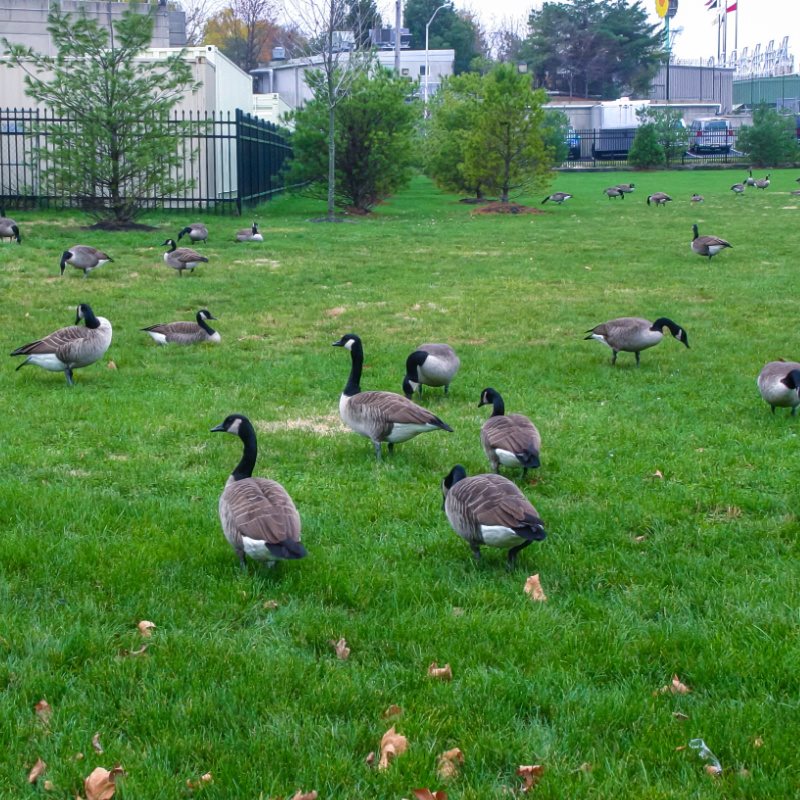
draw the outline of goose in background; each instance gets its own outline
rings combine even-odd
[[[91,271],[109,262],[113,262],[113,258],[96,248],[84,245],[73,245],[70,249],[63,252],[60,261],[60,273],[63,278],[66,266],[68,264],[76,269],[83,271],[83,278],[85,279]]]
[[[693,252],[701,256],[707,256],[710,262],[712,257],[726,248],[732,248],[731,244],[725,240],[715,236],[709,235],[698,236],[698,224],[693,224],[693,239],[691,243],[691,248]]]
[[[237,232],[235,237],[238,242],[248,242],[252,241],[259,242],[263,242],[263,235],[258,230],[257,222],[256,224],[255,220],[250,228],[241,229]]]
[[[770,175],[768,174],[765,178],[761,179],[757,179],[754,184],[756,188],[764,190],[769,187],[770,183]]]
[[[588,331],[584,339],[595,339],[605,344],[611,348],[613,353],[611,364],[615,364],[619,352],[634,352],[637,368],[640,364],[640,352],[658,344],[663,339],[663,329],[667,328],[673,336],[684,344],[688,348],[688,339],[686,331],[670,319],[663,316],[652,323],[644,318],[624,317],[611,320],[601,324]]]
[[[731,186],[731,191],[733,191],[736,195],[740,196],[744,194],[745,190],[745,184],[741,183],[737,183]]]
[[[243,445],[242,458],[228,479],[219,500],[219,515],[224,535],[238,556],[241,568],[246,569],[245,555],[274,567],[277,561],[303,558],[308,553],[301,542],[301,522],[299,514],[290,496],[280,483],[269,479],[252,477],[257,455],[257,442],[255,430],[247,417],[240,414],[231,414],[220,424],[212,428],[210,432],[225,432],[239,437]]]
[[[0,241],[5,239],[16,240],[18,244],[21,244],[21,236],[18,225],[14,219],[6,217],[4,208],[0,205]]]
[[[199,223],[192,223],[184,228],[179,232],[178,239],[180,240],[184,235],[188,235],[191,242],[207,242],[208,232],[206,225],[198,222]]]
[[[442,490],[444,497],[444,511],[453,530],[468,543],[476,562],[480,561],[480,546],[489,546],[508,550],[508,569],[515,567],[516,555],[533,541],[540,541],[546,538],[545,529],[536,509],[513,482],[504,477],[494,474],[484,474],[468,477],[463,466],[457,463],[442,481]]]
[[[651,205],[651,202],[657,206],[665,206],[667,202],[671,202],[672,198],[668,194],[661,192],[657,192],[647,197],[647,202],[648,206]]]
[[[498,474],[500,465],[522,468],[522,478],[525,478],[529,468],[538,468],[540,464],[541,437],[536,427],[526,416],[519,414],[505,414],[504,402],[500,393],[490,387],[481,392],[479,407],[489,404],[493,406],[493,413],[483,424],[480,435],[481,443],[490,463],[493,472]]]
[[[754,179],[752,173],[752,169],[748,169],[748,177],[745,179],[744,184],[746,186],[751,186],[751,187],[756,185],[756,179]]]
[[[617,187],[610,187],[603,190],[604,194],[607,195],[609,199],[618,197],[624,199],[625,193]]]
[[[184,247],[178,249],[176,243],[173,239],[167,239],[161,246],[167,246],[171,249],[164,253],[164,260],[167,265],[177,270],[180,277],[182,277],[183,271],[187,269],[193,272],[196,266],[201,263],[208,263],[209,259],[192,249]]]
[[[439,343],[429,343],[421,345],[409,355],[406,361],[406,374],[401,385],[406,398],[411,399],[416,390],[422,395],[424,385],[435,387],[444,386],[444,393],[448,394],[449,386],[459,369],[460,365],[460,360],[451,346]]]
[[[620,183],[622,184],[617,184],[615,188],[616,188],[624,194],[631,193],[635,190],[635,183]]]
[[[543,204],[549,201],[553,202],[560,205],[565,201],[573,197],[571,194],[563,192],[556,192],[544,198],[541,204]]]
[[[184,321],[153,325],[140,330],[149,334],[155,342],[161,345],[172,343],[183,345],[189,345],[199,343],[219,343],[221,339],[220,334],[207,324],[207,320],[217,320],[207,309],[200,309],[196,315],[196,322]]]
[[[48,371],[64,371],[68,385],[74,385],[73,370],[91,365],[101,359],[112,342],[112,326],[106,318],[96,316],[88,304],[80,304],[77,308],[75,325],[60,329],[41,339],[19,347],[12,352],[11,356],[26,355],[27,359],[17,366],[17,370],[28,364],[39,366]],[[85,321],[85,327],[78,327],[81,319]]]
[[[691,198],[691,202],[694,203],[699,203],[704,202],[704,196],[700,194],[696,193],[694,193]]]
[[[767,363],[762,369],[757,378],[757,386],[764,401],[770,405],[773,415],[776,407],[790,407],[792,416],[796,415],[798,405],[800,405],[800,363],[780,360]]]
[[[387,442],[389,453],[393,451],[394,444],[406,441],[420,434],[436,430],[443,430],[452,432],[452,428],[426,409],[417,405],[402,395],[381,391],[361,392],[360,383],[363,365],[363,346],[360,337],[354,334],[346,334],[332,345],[336,347],[343,347],[351,352],[351,372],[340,398],[339,408],[341,420],[355,432],[370,439],[374,446],[376,458],[381,460],[381,442]]]

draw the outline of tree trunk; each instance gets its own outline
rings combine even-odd
[[[335,191],[335,108],[332,104],[329,108],[329,128],[328,133],[329,137],[328,150],[328,181],[327,204],[327,215],[328,221],[334,221],[335,217],[335,208],[334,203]]]

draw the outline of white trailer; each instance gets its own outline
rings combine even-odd
[[[594,131],[592,154],[595,159],[626,159],[640,121],[637,112],[650,106],[650,100],[632,100],[626,96],[618,100],[601,102],[592,108],[592,127]]]

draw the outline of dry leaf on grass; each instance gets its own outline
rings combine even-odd
[[[110,771],[98,766],[85,780],[84,785],[86,796],[86,800],[111,800],[115,793],[116,789],[116,780],[120,777],[126,774],[120,765],[116,765]]]
[[[44,726],[48,726],[52,715],[52,708],[46,700],[42,699],[34,705],[34,710],[40,721]]]
[[[684,713],[679,711],[672,712],[672,716],[676,719],[680,721],[685,721],[689,719],[688,715]]]
[[[401,716],[403,713],[403,709],[399,706],[395,704],[392,704],[383,712],[382,716],[385,720],[392,717]]]
[[[213,782],[212,774],[209,772],[203,775],[198,779],[194,780],[190,779],[186,780],[186,784],[189,789],[196,790],[202,788],[207,785]]]
[[[589,773],[593,770],[593,765],[589,762],[584,762],[577,768],[577,772]]]
[[[449,663],[440,668],[435,661],[429,665],[427,673],[429,677],[431,677],[446,681],[452,680],[452,670]]]
[[[447,796],[446,792],[442,790],[438,790],[434,792],[427,788],[421,788],[419,789],[413,789],[412,791],[416,800],[447,800]]]
[[[644,535],[640,535],[635,537],[634,538],[634,542],[639,543],[646,541],[647,537]]]
[[[98,731],[92,738],[92,747],[98,754],[102,754],[104,751],[99,739],[100,735]]]
[[[691,692],[691,689],[685,684],[681,682],[677,675],[673,675],[672,679],[670,683],[662,687],[656,692],[653,694],[662,694],[666,693],[679,694],[687,694]]]
[[[295,795],[292,796],[291,800],[317,800],[318,792],[314,790],[306,793],[301,790],[298,790]]]
[[[55,785],[52,781],[48,780],[45,780],[43,786],[44,790],[50,792],[55,790]]]
[[[380,759],[378,765],[378,769],[387,769],[391,760],[405,752],[408,746],[406,737],[397,733],[393,725],[382,737],[380,745]]]
[[[445,780],[450,779],[458,775],[461,766],[464,762],[464,756],[462,751],[458,748],[454,748],[439,755],[437,772],[441,780]]]
[[[143,637],[149,638],[152,634],[152,630],[156,628],[155,623],[147,620],[141,620],[137,625],[138,630]]]
[[[337,641],[329,640],[329,643],[335,651],[337,657],[341,660],[348,660],[351,651],[347,644],[346,640],[342,637]]]
[[[658,469],[650,476],[658,479],[663,479],[664,477],[663,473],[659,470]]]
[[[279,603],[275,600],[268,600],[263,603],[263,610],[274,610],[279,607]]]
[[[107,369],[111,370],[115,370],[118,368],[117,367],[116,363],[112,360],[107,363]]]
[[[529,595],[532,601],[543,602],[547,600],[547,597],[542,588],[540,581],[539,574],[535,574],[527,578],[524,589],[525,593]]]
[[[39,779],[46,769],[47,765],[41,758],[38,758],[35,764],[28,774],[28,783],[34,784]]]
[[[331,317],[337,317],[345,313],[347,309],[343,306],[331,308],[326,310],[326,316]]]
[[[753,744],[754,747],[758,748],[762,747],[764,743],[762,737],[759,736],[754,739]]]
[[[517,775],[523,778],[524,783],[520,790],[525,794],[536,786],[544,772],[544,765],[531,765],[518,767]]]

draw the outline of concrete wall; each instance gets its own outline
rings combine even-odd
[[[668,71],[666,65],[662,65],[652,83],[648,98],[657,101],[669,100],[670,104],[694,102],[719,104],[723,113],[729,113],[733,105],[733,69],[714,67],[670,64]]]

